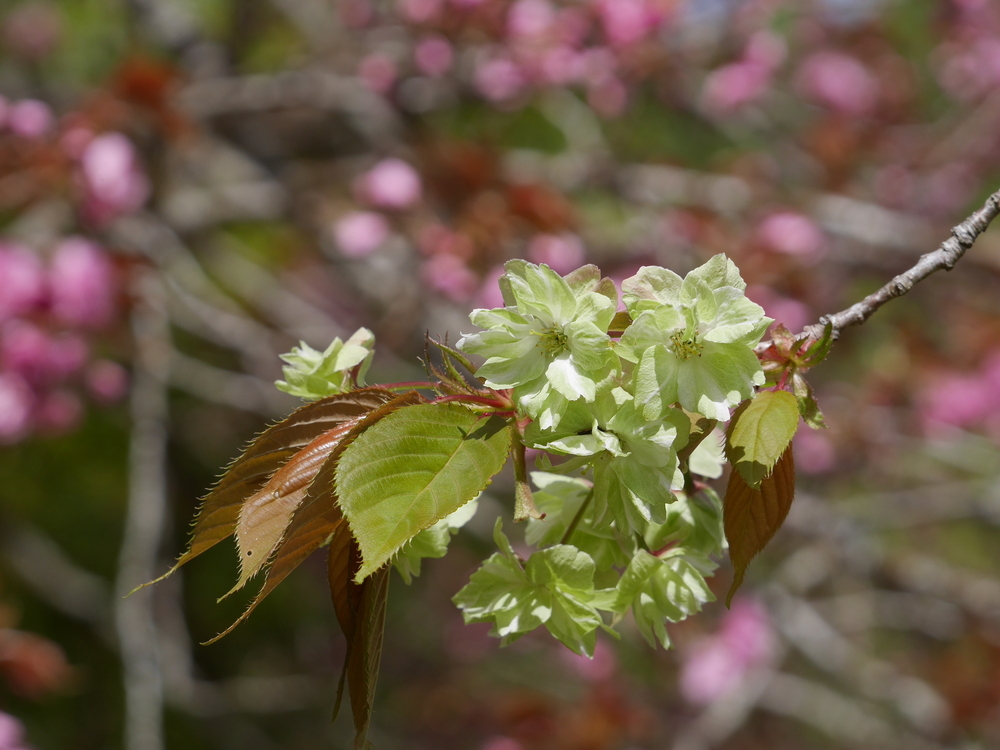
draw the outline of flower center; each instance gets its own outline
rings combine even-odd
[[[693,334],[690,338],[684,338],[684,332],[678,331],[671,335],[670,340],[671,340],[673,353],[680,359],[687,359],[693,356],[700,356],[704,347]]]
[[[553,325],[540,332],[535,332],[539,337],[538,345],[546,355],[554,356],[559,354],[565,350],[568,346],[568,338],[560,326]]]

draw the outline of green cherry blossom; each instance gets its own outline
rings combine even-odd
[[[617,346],[617,352],[622,359],[633,363],[634,395],[648,418],[653,418],[677,402],[685,409],[721,421],[729,420],[730,408],[752,395],[754,386],[764,384],[764,375],[753,349],[773,320],[764,316],[763,309],[745,297],[745,285],[732,261],[720,253],[682,279],[666,269],[645,267],[622,284],[625,302],[634,319]]]
[[[302,342],[290,352],[280,356],[286,364],[282,370],[285,380],[274,383],[278,389],[304,399],[313,400],[348,391],[356,386],[350,370],[357,368],[357,385],[364,385],[364,376],[370,363],[374,345],[374,334],[366,328],[360,328],[345,342],[338,337],[334,339],[325,351],[321,352]]]
[[[592,402],[596,396],[598,383],[614,370],[617,362],[607,332],[615,313],[617,298],[613,285],[601,279],[595,266],[584,267],[564,278],[545,266],[514,259],[506,264],[501,286],[507,307],[489,310],[477,309],[469,316],[472,322],[485,330],[479,333],[464,335],[457,345],[461,350],[487,358],[476,372],[488,387],[500,389],[511,388],[516,402],[523,411],[534,418],[542,417],[547,425],[554,426],[569,403],[578,400]]]

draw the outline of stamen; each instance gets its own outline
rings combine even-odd
[[[670,340],[671,340],[673,353],[680,359],[687,359],[693,356],[700,356],[704,347],[695,337],[683,339],[683,333],[679,331],[671,335]]]

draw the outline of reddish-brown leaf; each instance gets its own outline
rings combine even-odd
[[[338,715],[344,693],[345,682],[347,675],[358,609],[361,601],[362,585],[355,584],[353,579],[361,565],[361,556],[360,549],[355,541],[347,524],[342,522],[334,533],[329,547],[328,568],[330,591],[338,622],[346,639],[347,649],[338,685],[333,714],[334,719]]]
[[[253,599],[245,612],[227,629],[206,643],[212,643],[230,632],[245,619],[268,594],[314,551],[328,542],[343,519],[336,497],[333,480],[338,460],[344,449],[366,429],[398,408],[425,401],[417,392],[410,392],[397,396],[362,416],[335,446],[315,476],[304,497],[296,508],[281,540],[275,547],[263,586]]]
[[[369,576],[358,586],[361,590],[359,605],[355,617],[355,626],[347,657],[347,680],[355,729],[354,750],[365,750],[368,746],[367,740],[382,652],[390,565],[386,565]]]
[[[161,580],[181,566],[234,533],[241,507],[246,499],[255,494],[281,466],[302,448],[323,433],[366,414],[395,397],[391,392],[380,388],[368,388],[332,396],[307,404],[296,410],[283,421],[270,427],[254,440],[242,455],[234,461],[212,491],[205,497],[199,510],[188,549],[171,569],[157,580]]]
[[[764,478],[757,489],[751,488],[737,470],[731,472],[724,501],[724,526],[730,557],[734,570],[734,580],[727,596],[727,607],[743,580],[746,568],[754,556],[760,552],[784,522],[794,497],[795,475],[792,445],[790,443],[769,475]]]
[[[264,487],[243,503],[240,511],[236,534],[241,573],[239,580],[229,594],[239,589],[266,564],[272,552],[282,537],[295,511],[306,496],[309,486],[334,448],[361,419],[356,418],[345,422],[319,436],[298,452],[280,469],[271,478]]]

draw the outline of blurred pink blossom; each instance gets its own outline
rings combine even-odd
[[[462,303],[471,299],[479,287],[480,281],[478,276],[466,266],[462,259],[454,255],[448,254],[437,254],[427,260],[421,270],[421,275],[426,284],[433,289],[440,292],[451,301]]]
[[[63,434],[71,430],[79,424],[83,414],[83,406],[78,396],[66,390],[56,390],[45,395],[36,407],[34,416],[37,427],[51,434]]]
[[[27,248],[16,243],[0,241],[0,323],[15,316],[31,312],[43,301],[45,288],[45,278],[42,264],[38,256]]]
[[[452,5],[457,7],[464,8],[469,8],[478,6],[484,3],[486,0],[450,0]]]
[[[634,44],[644,39],[658,23],[657,17],[645,0],[597,0],[597,9],[602,23],[605,36],[613,46],[624,47]]]
[[[706,78],[701,91],[702,106],[710,113],[725,114],[758,100],[766,91],[771,81],[771,71],[765,66],[759,63],[750,61],[739,61],[721,67],[711,72]]]
[[[750,670],[771,660],[774,654],[775,643],[773,630],[766,610],[757,602],[744,598],[736,601],[730,611],[725,614],[719,632],[701,641],[685,654],[680,677],[680,689],[685,699],[692,703],[702,705],[710,704],[739,685]]]
[[[989,35],[959,49],[948,49],[939,76],[940,84],[953,96],[961,100],[974,99],[988,93],[1000,83],[1000,39]]]
[[[128,374],[124,367],[113,361],[101,359],[95,361],[88,366],[85,378],[85,382],[88,392],[96,401],[106,404],[117,402],[124,396],[128,389]]]
[[[494,736],[486,740],[480,748],[480,750],[526,750],[525,746],[515,739],[505,736]]]
[[[485,276],[479,290],[476,295],[475,300],[476,307],[487,309],[491,309],[504,307],[505,305],[498,283],[501,276],[506,272],[502,265],[497,265],[490,270]]]
[[[771,214],[757,226],[757,237],[765,247],[776,252],[792,255],[805,256],[815,256],[821,254],[825,247],[826,241],[822,231],[810,217],[790,211],[782,211]]]
[[[781,323],[793,333],[799,332],[810,322],[811,312],[808,306],[801,301],[781,295],[768,287],[754,285],[747,288],[746,296],[764,308],[765,314],[777,323]]]
[[[399,8],[401,13],[405,19],[413,23],[423,23],[431,20],[437,16],[441,9],[443,3],[442,0],[399,0]]]
[[[559,649],[558,653],[563,664],[575,672],[587,682],[601,682],[613,677],[618,667],[616,656],[612,648],[603,641],[599,639],[595,645],[593,658],[580,655],[566,649]]]
[[[385,55],[377,54],[367,55],[358,65],[358,76],[368,88],[379,93],[385,94],[389,92],[396,81],[398,73],[396,63]]]
[[[508,58],[498,57],[484,62],[478,65],[474,74],[474,82],[477,89],[485,98],[495,102],[499,102],[511,99],[521,91],[525,84],[525,78],[518,66]]]
[[[131,141],[120,133],[113,132],[100,135],[89,141],[80,157],[81,178],[86,195],[86,213],[95,221],[102,223],[109,221],[121,215],[135,211],[145,203],[150,193],[150,185],[140,165],[137,153]]]
[[[387,240],[391,233],[390,226],[382,214],[374,212],[356,211],[347,214],[338,220],[334,227],[334,235],[337,245],[345,256],[355,258],[366,256],[375,250]]]
[[[60,136],[59,145],[65,154],[74,160],[79,160],[83,155],[87,147],[95,137],[94,133],[88,128],[84,127],[71,127]]]
[[[568,46],[562,45],[545,50],[541,60],[541,75],[546,82],[559,86],[571,84],[582,79],[586,71],[586,59],[582,54]]]
[[[466,261],[472,258],[475,252],[475,248],[472,241],[467,235],[456,232],[440,224],[429,224],[421,229],[417,239],[418,247],[425,256],[431,256],[444,253],[456,256]]]
[[[83,367],[89,355],[89,348],[84,339],[75,334],[64,334],[50,339],[48,350],[48,367],[53,376],[58,378],[63,379],[78,372]]]
[[[31,99],[27,99],[10,104],[7,110],[6,123],[11,132],[26,138],[40,138],[48,134],[55,124],[55,117],[49,106],[43,102]]]
[[[35,384],[47,383],[59,378],[60,373],[52,370],[52,340],[47,332],[33,323],[22,319],[14,319],[6,323],[0,331],[0,362],[6,371],[16,373],[28,382]]]
[[[919,400],[921,416],[927,429],[934,430],[936,425],[950,425],[965,428],[972,427],[982,422],[984,418],[1000,406],[1000,394],[991,380],[977,373],[969,375],[953,373],[940,376],[929,385],[923,389]]]
[[[339,11],[340,17],[345,25],[352,28],[359,28],[368,25],[373,19],[375,14],[372,4],[369,0],[341,0],[336,5]]]
[[[619,116],[624,112],[628,102],[628,89],[620,79],[613,75],[609,75],[597,81],[592,81],[588,87],[587,96],[588,104],[600,115],[606,118],[611,118]]]
[[[95,243],[80,237],[69,237],[60,242],[53,253],[49,276],[52,314],[60,321],[68,325],[99,329],[111,322],[115,309],[116,280],[114,267],[107,253]]]
[[[787,45],[783,37],[770,30],[757,31],[751,36],[744,52],[744,59],[748,62],[762,66],[770,71],[777,69],[784,61],[787,55]]]
[[[555,235],[544,234],[534,236],[528,244],[527,252],[529,259],[536,263],[544,263],[561,275],[566,275],[582,265],[585,257],[585,250],[578,236],[571,234]]]
[[[794,455],[796,468],[808,474],[818,474],[827,472],[834,468],[836,463],[836,451],[833,443],[825,430],[799,429],[794,438]]]
[[[420,72],[429,76],[439,76],[445,74],[452,66],[454,55],[453,47],[449,41],[441,36],[431,36],[423,39],[416,45],[414,52],[414,59]]]
[[[4,96],[0,95],[0,130],[4,127],[6,123],[9,110],[9,102]]]
[[[403,209],[413,206],[421,199],[422,187],[420,176],[412,166],[397,158],[388,158],[381,161],[361,177],[358,182],[358,191],[361,197],[374,206],[393,209]]]
[[[507,22],[507,31],[511,37],[537,38],[544,36],[552,26],[555,19],[555,9],[548,0],[516,0],[508,11]]]
[[[818,102],[842,114],[853,116],[863,116],[871,113],[876,106],[879,94],[879,82],[860,61],[849,55],[834,51],[821,51],[811,55],[802,63],[796,77],[796,84],[801,92]]]
[[[32,389],[20,375],[10,372],[0,372],[0,443],[8,443],[15,442],[25,436],[29,430],[34,403],[34,395]],[[10,731],[9,723],[6,727],[4,721],[8,716],[0,711],[0,738],[4,731]],[[5,747],[0,743],[0,748]]]
[[[564,7],[558,10],[554,25],[553,32],[556,42],[575,47],[583,43],[589,32],[592,24],[589,16],[581,7]]]

